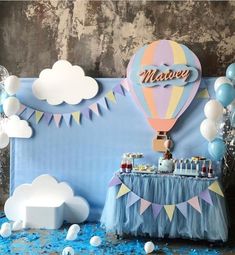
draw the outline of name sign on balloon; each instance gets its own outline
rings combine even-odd
[[[140,85],[142,85],[146,87],[152,87],[157,85],[162,86],[172,85],[177,86],[184,86],[191,82],[193,82],[197,79],[199,74],[197,69],[193,67],[189,67],[185,65],[178,64],[176,65],[168,66],[164,65],[158,66],[160,67],[154,66],[146,66],[142,72],[141,70],[140,77]]]

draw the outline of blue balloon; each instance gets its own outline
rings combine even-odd
[[[221,160],[223,157],[225,153],[226,149],[226,147],[224,142],[221,138],[217,138],[212,141],[213,142],[208,143],[208,150],[211,156],[216,160]]]
[[[0,113],[4,112],[3,111],[3,104],[4,100],[8,97],[8,94],[4,91],[2,90],[0,93]]]
[[[226,70],[226,77],[232,80],[235,80],[235,63],[233,63],[229,65]]]
[[[216,91],[216,99],[225,107],[226,107],[234,100],[235,96],[235,91],[234,87],[231,84],[225,83],[220,86],[219,87]]]

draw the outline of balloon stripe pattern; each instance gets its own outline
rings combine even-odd
[[[127,70],[127,78],[130,89],[131,96],[135,102],[140,108],[148,119],[151,126],[158,131],[169,131],[183,112],[186,110],[196,94],[200,84],[201,72],[201,65],[195,54],[185,46],[169,40],[159,40],[143,47],[138,50],[129,63]],[[190,82],[183,86],[182,81],[177,84],[164,86],[159,85],[148,87],[150,86],[142,86],[142,84],[139,76],[145,66],[154,66],[159,67],[165,65],[170,67],[177,64],[184,65],[196,68],[199,74],[197,79],[193,82]],[[153,119],[153,122],[149,121]]]

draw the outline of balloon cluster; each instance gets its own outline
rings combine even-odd
[[[226,150],[226,143],[223,136],[223,131],[225,124],[224,113],[230,112],[231,116],[230,120],[230,124],[234,129],[235,125],[235,90],[234,86],[235,82],[235,63],[229,65],[226,71],[226,77],[220,77],[215,81],[214,86],[215,91],[216,95],[216,99],[213,99],[207,102],[204,108],[204,112],[207,119],[203,120],[200,126],[200,131],[203,137],[208,140],[208,150],[211,156],[216,160],[220,160],[224,157]]]
[[[4,132],[4,126],[6,123],[7,118],[13,115],[17,114],[20,108],[20,103],[18,99],[14,96],[18,90],[20,86],[20,81],[18,77],[14,75],[9,75],[6,69],[2,66],[0,66],[0,149],[6,148],[9,143],[9,139],[8,135]]]

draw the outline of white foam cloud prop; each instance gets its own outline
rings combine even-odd
[[[27,205],[33,206],[44,206],[46,207],[64,203],[64,212],[63,216],[66,221],[70,223],[80,223],[86,220],[89,214],[89,206],[86,200],[79,196],[74,196],[74,193],[72,189],[67,183],[63,182],[59,182],[53,177],[49,175],[45,174],[38,177],[30,184],[23,184],[17,187],[14,192],[12,196],[6,201],[4,208],[5,214],[8,219],[14,221],[19,221],[17,220],[25,221],[25,211]]]
[[[58,105],[64,102],[74,105],[80,103],[84,99],[91,99],[97,94],[98,90],[98,86],[97,82],[93,78],[86,76],[83,70],[80,66],[74,65],[74,66],[69,62],[65,60],[58,60],[52,67],[52,69],[45,69],[41,71],[38,79],[34,83],[32,87],[33,92],[36,97],[41,100],[47,100],[48,103],[52,105]]]
[[[27,121],[23,120],[21,120],[17,115],[14,115],[10,116],[4,125],[4,130],[9,137],[22,138],[30,138],[32,135],[32,129],[29,125]]]

